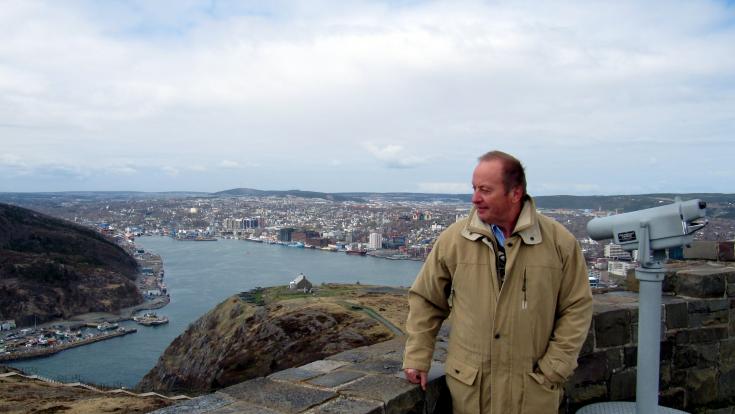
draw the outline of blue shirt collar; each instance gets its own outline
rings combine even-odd
[[[504,247],[505,245],[505,237],[503,232],[500,228],[500,227],[494,224],[490,224],[490,227],[500,247]]]

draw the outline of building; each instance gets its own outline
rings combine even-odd
[[[283,228],[279,230],[278,235],[278,241],[285,242],[289,242],[293,241],[292,239],[292,235],[295,229],[291,228]]]
[[[608,262],[608,273],[611,274],[620,276],[625,277],[629,269],[636,267],[632,263],[628,262],[618,261],[612,261],[612,260]]]
[[[613,243],[610,243],[604,246],[604,256],[610,259],[615,260],[631,260],[631,255],[628,251],[623,250],[621,246]]]
[[[374,233],[370,233],[369,238],[368,248],[371,250],[377,250],[382,248],[382,235],[381,233],[373,232]]]
[[[16,325],[15,320],[3,320],[5,321],[0,321],[0,331],[16,329]]]
[[[294,280],[289,283],[289,290],[299,290],[308,291],[312,289],[312,284],[307,278],[301,272]]]

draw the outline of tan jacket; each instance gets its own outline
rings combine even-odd
[[[574,236],[557,222],[536,212],[532,199],[528,198],[525,202],[513,233],[505,242],[507,258],[505,282],[500,290],[495,261],[496,241],[488,227],[471,211],[469,218],[454,224],[441,234],[409,292],[410,310],[407,323],[408,335],[403,367],[428,370],[431,363],[436,335],[444,318],[450,316],[451,330],[445,368],[456,412],[508,414],[556,412],[561,396],[561,383],[571,375],[577,364],[577,357],[588,332],[592,315],[592,298],[585,261]]]

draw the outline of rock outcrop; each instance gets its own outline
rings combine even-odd
[[[27,209],[0,203],[0,320],[15,319],[17,326],[26,326],[89,312],[113,312],[142,302],[142,298],[135,285],[134,281],[137,276],[137,262],[119,246],[93,230],[62,220],[53,218]]]
[[[209,392],[252,378],[267,375],[273,372],[300,365],[346,350],[383,341],[393,336],[390,330],[367,314],[356,309],[360,308],[334,298],[309,298],[263,301],[260,293],[255,295],[247,293],[230,297],[194,323],[168,347],[155,366],[138,385],[139,390],[195,394]]]

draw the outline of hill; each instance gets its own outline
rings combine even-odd
[[[141,303],[142,299],[134,283],[138,270],[137,262],[119,246],[92,230],[26,209],[0,203],[0,320],[14,319],[19,327],[90,312],[109,312]]]
[[[348,285],[322,285],[312,295],[290,291],[285,287],[258,289],[230,297],[195,322],[168,347],[155,366],[138,385],[139,390],[195,394],[209,392],[256,377],[265,376],[273,372],[308,363],[342,351],[383,341],[402,333],[400,326],[407,315],[406,290]]]
[[[315,198],[323,199],[333,201],[350,201],[363,202],[364,200],[358,197],[354,197],[346,194],[328,193],[310,191],[296,190],[287,190],[283,191],[269,190],[261,190],[246,188],[238,188],[212,193],[212,195],[221,197],[225,196],[238,197],[244,196],[273,197],[288,197],[288,196],[314,199]]]

